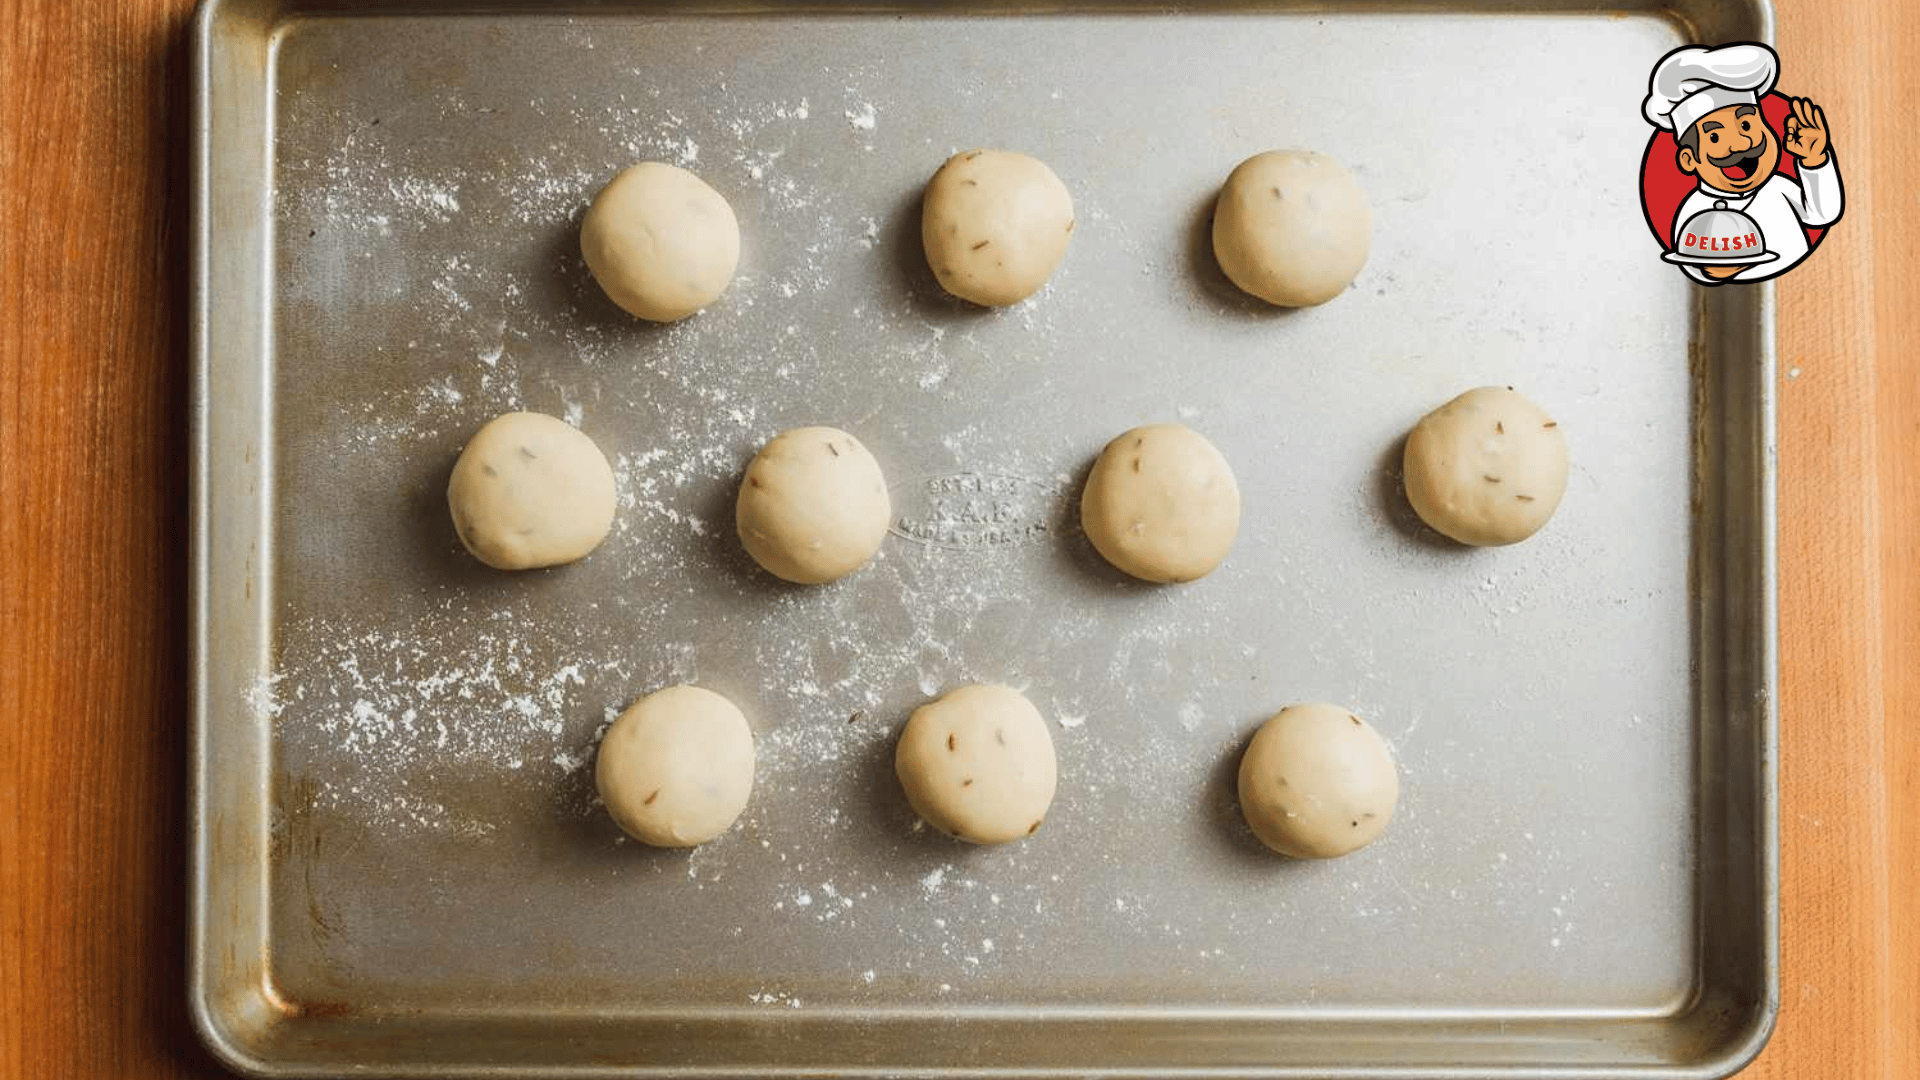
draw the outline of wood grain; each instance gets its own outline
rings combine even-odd
[[[222,1075],[193,1041],[184,1010],[184,292],[185,0],[79,4],[0,0],[0,552],[0,986],[0,1070],[6,1077],[206,1077]],[[1785,88],[1824,105],[1847,183],[1847,218],[1812,260],[1780,283],[1783,741],[1783,998],[1779,1034],[1749,1076],[1795,1080],[1902,1080],[1920,1073],[1920,724],[1920,291],[1912,250],[1920,237],[1920,144],[1908,120],[1920,110],[1920,6],[1901,0],[1848,4],[1779,0]]]
[[[29,4],[7,0],[0,12],[0,383],[0,726],[0,1067],[8,1077],[217,1076],[186,1028],[183,951],[184,867],[184,264],[185,3]]]
[[[1912,253],[1920,232],[1920,197],[1908,177],[1920,161],[1911,121],[1920,102],[1920,6],[1902,2],[1843,5],[1786,0],[1778,9],[1784,88],[1819,101],[1832,124],[1847,191],[1846,217],[1815,258],[1780,283],[1780,434],[1783,924],[1782,1010],[1773,1046],[1749,1072],[1752,1077],[1907,1079],[1920,1070],[1920,948],[1914,935],[1920,838],[1916,823],[1920,656],[1920,485],[1920,278]]]

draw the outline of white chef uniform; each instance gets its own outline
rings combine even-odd
[[[1701,182],[1682,204],[1673,225],[1676,244],[1686,221],[1720,201],[1751,218],[1761,231],[1764,250],[1779,257],[1773,261],[1754,265],[1728,279],[1712,279],[1698,266],[1682,265],[1688,275],[1702,281],[1754,281],[1779,275],[1803,260],[1810,247],[1802,224],[1821,227],[1838,219],[1842,211],[1842,187],[1831,149],[1826,163],[1818,168],[1798,167],[1799,182],[1777,172],[1756,189],[1743,193],[1721,192]],[[1777,79],[1778,58],[1768,46],[1748,43],[1714,48],[1686,48],[1668,54],[1654,71],[1643,110],[1649,122],[1680,137],[1705,115],[1730,105],[1758,104]]]

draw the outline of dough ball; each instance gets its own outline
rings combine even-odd
[[[1052,741],[1042,716],[1023,695],[1005,686],[972,685],[957,689],[913,712],[896,747],[896,773],[914,810],[932,826],[961,840],[978,844],[999,843],[1028,836],[1038,830],[1056,792],[1057,768]]]
[[[1348,710],[1325,702],[1290,705],[1264,723],[1243,755],[1238,778],[1239,801],[1244,815],[1255,834],[1273,850],[1295,858],[1332,858],[1355,851],[1376,840],[1392,818],[1399,790],[1398,774],[1384,741],[1370,726]]]
[[[1312,151],[1268,151],[1245,160],[1231,173],[1218,198],[1213,225],[1213,249],[1224,272],[1241,289],[1272,304],[1294,308],[1322,304],[1340,294],[1363,267],[1371,248],[1371,215],[1366,199],[1350,173],[1333,159]]]
[[[1192,581],[1209,573],[1225,559],[1239,529],[1240,496],[1232,471],[1217,449],[1200,434],[1178,424],[1159,424],[1132,429],[1110,442],[1096,461],[1083,492],[1080,511],[1083,529],[1098,551],[1115,566],[1134,577],[1161,583]]]
[[[860,567],[878,551],[891,519],[891,503],[880,466],[864,445],[849,433],[832,427],[809,427],[786,431],[767,443],[748,466],[736,503],[736,527],[742,543],[758,564],[785,581],[815,585],[837,579]]]
[[[1014,152],[975,149],[956,154],[939,169],[926,187],[921,228],[925,253],[939,283],[947,292],[985,307],[1014,304],[1041,289],[1063,257],[1075,224],[1071,197],[1063,183],[1042,161]]]
[[[587,435],[556,417],[517,411],[493,419],[470,438],[454,466],[447,493],[450,512],[461,541],[474,556],[496,569],[520,570],[564,564],[585,556],[601,542],[613,522],[616,498],[613,472],[604,455]]]
[[[1511,388],[1483,387],[1467,391],[1424,417],[1409,434],[1404,455],[1404,480],[1409,501],[1422,519],[1434,529],[1461,543],[1480,546],[1512,544],[1530,537],[1553,515],[1565,491],[1569,468],[1567,445],[1556,421]]]
[[[626,834],[655,847],[692,847],[726,833],[747,805],[754,779],[755,751],[751,730],[739,709],[723,696],[689,684],[664,688],[631,705],[606,732],[598,749],[595,784],[609,813]]]
[[[619,174],[595,197],[582,222],[581,244],[586,263],[608,297],[631,314],[654,322],[670,322],[686,317],[714,302],[731,282],[741,249],[737,221],[727,200],[691,172],[665,163],[648,162],[635,165]]]

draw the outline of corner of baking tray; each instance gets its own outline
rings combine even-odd
[[[1757,1059],[1768,1044],[1776,1028],[1779,1008],[1778,986],[1771,986],[1764,1000],[1747,1003],[1704,1004],[1698,1011],[1704,1013],[1701,1024],[1709,1030],[1728,1030],[1732,1037],[1718,1042],[1710,1053],[1685,1074],[1703,1080],[1726,1080],[1743,1071]]]
[[[219,1002],[210,997],[202,972],[196,969],[190,977],[193,987],[188,1004],[192,1025],[200,1044],[225,1068],[242,1076],[255,1077],[268,1077],[280,1075],[271,1062],[245,1049],[230,1011],[233,1002]],[[266,998],[263,992],[259,1000],[264,1006]]]
[[[1683,37],[1690,43],[1713,45],[1739,41],[1752,41],[1774,44],[1775,14],[1772,0],[1665,0],[1661,10],[1681,28]]]

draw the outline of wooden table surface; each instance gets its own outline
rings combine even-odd
[[[0,658],[0,1073],[7,1077],[205,1077],[223,1074],[196,1045],[184,1010],[185,805],[186,95],[186,0],[67,3],[0,0]],[[1920,659],[1920,131],[1920,5],[1907,0],[1777,0],[1785,88],[1823,104],[1847,181],[1847,217],[1811,260],[1779,283],[1783,910],[1782,1001],[1777,1035],[1748,1078],[1909,1080],[1920,1073]]]

